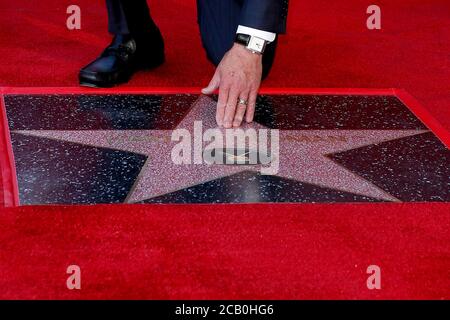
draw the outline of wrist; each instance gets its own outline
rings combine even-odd
[[[250,58],[250,59],[255,60],[261,60],[262,62],[262,54],[260,53],[249,50],[247,47],[243,45],[235,42],[231,50],[235,51],[240,54],[239,55]]]

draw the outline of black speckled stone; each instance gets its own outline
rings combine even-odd
[[[356,149],[336,154],[330,156],[333,160],[352,170],[402,201],[408,202],[419,201],[450,201],[450,151],[431,132]]]
[[[385,130],[400,129],[405,130],[426,128],[402,102],[396,96],[360,96],[338,95],[265,95],[259,96],[255,116],[255,121],[273,129],[288,130],[341,129],[345,130],[360,129],[372,130],[376,129]]]
[[[178,95],[5,95],[5,102],[7,109],[7,114],[11,130],[103,130],[115,129],[119,130],[132,129],[173,129],[188,111],[192,104],[199,96],[182,94]],[[172,108],[165,108],[168,104]]]
[[[21,204],[72,204],[123,203],[128,193],[146,160],[144,156],[127,152],[96,148],[83,145],[21,135],[12,133],[12,141],[15,158],[19,191],[19,199]]]

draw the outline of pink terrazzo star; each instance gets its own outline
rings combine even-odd
[[[126,151],[146,155],[147,159],[125,201],[131,203],[145,200],[244,171],[260,171],[261,165],[182,164],[178,165],[173,162],[171,156],[172,147],[178,142],[171,141],[172,130],[88,130],[76,131],[46,130],[16,130],[15,133],[64,141],[97,147]],[[328,188],[388,201],[400,201],[378,187],[330,159],[327,155],[422,133],[425,130],[280,130],[280,135],[278,176]],[[207,96],[201,96],[193,105],[186,117],[179,123],[176,129],[184,128],[192,132],[195,121],[202,121],[203,130],[217,127],[215,120],[215,102]],[[243,125],[242,129],[253,128],[257,131],[268,128],[256,123]]]

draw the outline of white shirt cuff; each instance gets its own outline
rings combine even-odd
[[[269,42],[273,42],[274,41],[276,37],[276,33],[269,32],[253,28],[247,27],[240,25],[239,25],[236,33],[240,33],[260,38]]]

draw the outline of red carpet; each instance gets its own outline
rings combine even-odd
[[[323,0],[293,0],[290,4],[288,24],[288,35],[280,38],[280,51],[272,73],[265,83],[267,87],[337,88],[342,87],[365,88],[403,88],[413,95],[439,119],[446,128],[450,129],[450,116],[448,105],[450,98],[449,83],[450,21],[449,17],[450,3],[445,0],[414,0],[406,2],[402,0],[381,0],[376,3],[382,7],[382,31],[368,31],[365,25],[368,1],[352,0],[336,3]],[[94,58],[104,47],[110,39],[106,31],[106,14],[102,1],[77,0],[82,12],[82,30],[70,31],[65,27],[66,9],[70,2],[46,0],[38,2],[18,0],[13,2],[1,1],[0,6],[0,52],[2,59],[0,66],[0,86],[77,86],[77,70]],[[156,72],[142,73],[133,78],[128,86],[189,86],[200,87],[207,84],[213,71],[202,50],[195,15],[195,0],[178,0],[156,1],[148,1],[153,9],[153,15],[164,33],[167,45],[167,63]]]
[[[228,298],[307,299],[416,298],[448,299],[450,283],[450,250],[449,246],[450,204],[413,204],[353,205],[106,206],[94,207],[31,207],[2,210],[0,214],[0,298]],[[365,27],[367,1],[353,0],[343,3],[305,0],[290,2],[289,35],[281,38],[278,58],[271,75],[265,83],[266,87],[335,87],[402,88],[412,94],[446,129],[450,129],[449,92],[450,3],[444,0],[378,1],[382,9],[382,31],[368,31]],[[77,70],[96,56],[109,40],[105,30],[106,18],[102,2],[78,1],[82,11],[82,31],[68,31],[65,27],[66,7],[73,3],[47,0],[38,2],[18,1],[0,3],[0,56],[0,86],[76,86]],[[202,86],[208,82],[213,70],[202,51],[195,19],[195,1],[150,1],[154,16],[166,38],[168,63],[155,72],[137,74],[128,87]],[[66,266],[78,263],[82,269],[82,291],[70,291],[65,288]],[[380,265],[382,272],[382,290],[369,291],[366,287],[366,267],[371,264]]]
[[[212,206],[208,205],[168,206],[106,206],[75,208],[32,208],[8,210],[0,216],[0,241],[3,247],[0,256],[2,272],[0,298],[80,298],[225,299],[234,298],[286,299],[424,298],[448,299],[450,252],[448,244],[450,240],[447,205],[406,205],[246,205]],[[77,263],[82,269],[82,290],[70,291],[65,288],[66,266]],[[366,286],[366,267],[372,264],[380,265],[382,272],[382,290],[369,291]]]

